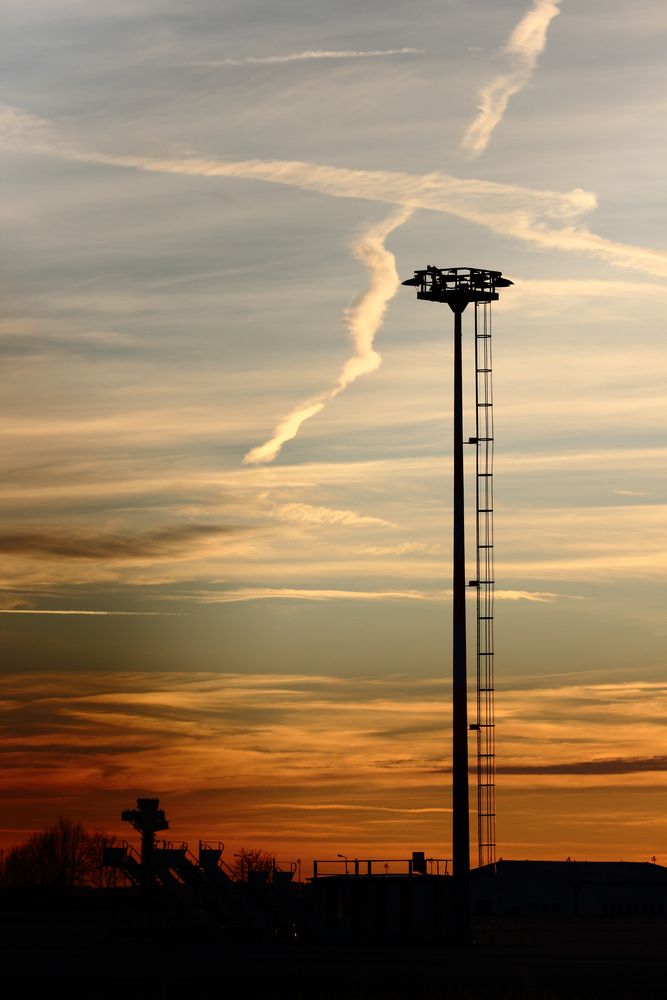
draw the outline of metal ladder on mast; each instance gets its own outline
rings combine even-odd
[[[496,810],[495,797],[495,722],[494,621],[494,543],[493,520],[494,501],[493,486],[494,434],[492,371],[492,344],[491,303],[475,303],[475,353],[476,477],[476,550],[477,640],[476,664],[477,684],[476,696],[477,786],[478,862],[480,866],[495,863],[496,842],[495,827]]]

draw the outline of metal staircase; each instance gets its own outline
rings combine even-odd
[[[127,841],[119,841],[103,845],[101,861],[102,866],[109,869],[120,871],[127,881],[133,885],[137,886],[141,885],[142,873],[140,856]]]
[[[257,935],[291,941],[308,933],[308,916],[301,897],[301,885],[293,881],[298,867],[296,862],[274,864],[271,871],[253,871],[250,865],[241,873],[229,867],[222,858],[224,845],[199,842],[199,857],[192,856],[187,844],[155,840],[154,830],[169,828],[158,800],[138,800],[138,809],[124,811],[123,817],[142,833],[142,856],[126,842],[106,844],[100,862],[107,869],[121,872],[127,881],[150,896],[159,893],[166,903],[173,901],[187,917],[191,925],[215,934],[225,932],[236,936]]]

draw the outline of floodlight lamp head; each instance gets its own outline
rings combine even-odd
[[[496,289],[511,286],[513,282],[503,277],[501,272],[472,268],[461,267],[442,269],[428,265],[426,269],[414,271],[414,277],[403,282],[404,285],[418,287],[417,298],[426,300],[447,303],[454,312],[462,312],[469,303],[491,302],[500,298]]]

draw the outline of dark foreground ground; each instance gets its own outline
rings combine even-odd
[[[72,994],[96,997],[202,997],[284,997],[347,1000],[362,998],[437,1000],[448,998],[582,998],[667,998],[667,921],[622,923],[585,921],[520,923],[501,920],[476,925],[473,947],[282,944],[225,941],[167,924],[157,929],[152,921],[110,921],[88,906],[38,905],[4,905],[0,914],[0,962],[4,981],[13,985],[11,997],[21,985],[56,984]]]

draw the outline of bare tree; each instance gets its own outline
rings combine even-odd
[[[240,878],[247,881],[251,873],[260,872],[271,873],[275,867],[276,859],[275,853],[258,848],[242,848],[234,855],[235,859],[234,869]]]
[[[99,882],[102,848],[106,837],[100,833],[86,831],[82,824],[61,817],[53,826],[30,836],[27,841],[9,850],[5,859],[4,872],[5,884],[23,886],[43,886],[66,888]]]

